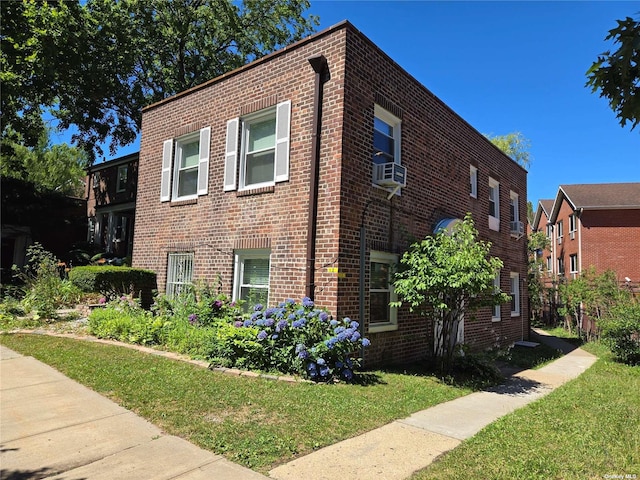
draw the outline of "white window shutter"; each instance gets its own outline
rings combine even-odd
[[[209,166],[210,141],[211,131],[211,127],[207,127],[200,130],[199,149],[199,157],[198,180],[197,195],[206,195],[208,190]]]
[[[173,139],[164,141],[163,148],[161,183],[161,189],[160,202],[170,201],[171,197],[170,187],[171,183],[171,170],[173,151]]]
[[[224,191],[231,191],[236,189],[236,176],[238,152],[238,135],[239,119],[235,118],[227,122],[226,147],[225,156],[224,179]]]
[[[276,135],[275,158],[275,182],[281,182],[289,179],[289,159],[290,131],[291,101],[286,101],[277,105],[276,118]]]

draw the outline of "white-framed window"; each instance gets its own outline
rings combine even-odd
[[[579,272],[578,261],[578,255],[576,254],[571,254],[570,257],[570,273],[574,276]]]
[[[210,137],[211,131],[210,126],[196,132],[174,139],[165,140],[163,147],[163,153],[160,200],[163,202],[168,201],[177,201],[194,199],[201,195],[206,195],[208,190]]]
[[[500,205],[499,196],[500,186],[499,182],[492,178],[489,178],[489,228],[498,232],[500,228],[500,220],[499,222],[500,214]]]
[[[561,244],[562,243],[563,233],[563,221],[561,220],[557,222],[556,232],[557,234],[557,238],[558,244]]]
[[[571,214],[569,217],[569,232],[570,238],[572,241],[575,237],[575,233],[577,229],[577,219],[575,214]]]
[[[477,199],[478,174],[478,170],[476,166],[470,165],[470,196]]]
[[[558,263],[558,273],[559,275],[563,275],[565,274],[565,270],[564,257],[560,256],[562,257],[558,257],[557,261]]]
[[[234,301],[241,300],[245,302],[245,308],[249,309],[258,304],[267,305],[269,298],[270,272],[270,250],[257,249],[259,250],[239,250],[235,252],[234,278],[233,297]]]
[[[552,266],[553,268],[552,262],[552,258],[551,256],[547,256],[546,261],[546,267],[548,272],[552,272]]]
[[[378,105],[374,105],[374,146],[373,160],[374,164],[391,163],[401,164],[400,152],[401,130],[401,120],[389,112]]]
[[[495,322],[501,321],[501,305],[499,304],[492,307],[492,321]],[[500,280],[500,272],[498,272],[494,278],[493,285],[494,283],[494,292],[498,293],[501,291]]]
[[[245,190],[271,186],[289,179],[289,158],[291,101],[287,101],[244,117],[228,120],[227,128],[224,180],[224,191],[236,190],[236,177],[237,165],[239,162],[239,175],[238,190]],[[238,145],[238,133],[240,133],[240,145]]]
[[[128,176],[128,165],[122,165],[118,167],[117,174],[117,179],[116,192],[119,193],[126,191]]]
[[[513,236],[518,236],[521,230],[520,227],[519,202],[519,195],[511,190],[510,192],[510,199],[509,203],[510,209],[510,231]]]
[[[547,224],[546,229],[546,236],[549,241],[551,241],[553,236],[553,225],[551,224]]]
[[[520,276],[518,272],[510,272],[510,284],[511,306],[511,317],[520,316]]]
[[[168,254],[166,292],[167,296],[173,298],[183,293],[188,286],[192,285],[193,281],[194,252],[172,252]]]
[[[393,330],[397,329],[397,308],[389,305],[392,302],[398,300],[392,282],[394,273],[398,260],[398,256],[390,253],[378,251],[371,251],[370,258],[369,315],[369,332],[376,332]]]

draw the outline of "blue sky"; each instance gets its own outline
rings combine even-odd
[[[320,30],[346,19],[367,36],[402,67],[435,94],[481,133],[499,135],[519,131],[530,140],[532,160],[528,177],[528,199],[536,205],[539,199],[554,198],[559,184],[626,182],[640,182],[640,129],[622,128],[604,100],[585,87],[585,73],[599,54],[612,46],[603,40],[617,20],[640,13],[640,2],[562,2],[540,1],[527,2],[395,1],[353,1],[311,0],[310,13],[320,16]],[[118,156],[137,150],[137,144],[118,151]]]

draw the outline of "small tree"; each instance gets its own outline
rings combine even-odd
[[[528,285],[531,319],[540,319],[542,316],[542,311],[544,300],[543,296],[544,292],[544,288],[542,280],[543,259],[538,253],[549,247],[550,241],[544,232],[532,232],[528,239],[528,255],[529,259],[528,268]]]
[[[511,298],[494,288],[494,278],[504,264],[498,257],[489,257],[490,243],[477,240],[478,233],[471,217],[468,213],[464,220],[455,226],[451,234],[445,231],[441,231],[412,245],[402,258],[401,263],[405,268],[396,274],[395,289],[401,300],[392,304],[397,307],[407,302],[411,311],[416,311],[433,322],[436,347],[435,355],[439,357],[439,365],[442,373],[448,373],[451,368],[459,324],[467,312],[473,312],[483,306],[490,306],[508,302]],[[438,323],[442,328],[435,328]]]

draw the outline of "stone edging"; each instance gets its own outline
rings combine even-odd
[[[219,367],[210,367],[210,363],[205,361],[192,359],[185,355],[179,354],[173,352],[155,349],[145,346],[112,340],[102,339],[92,336],[53,332],[41,329],[27,330],[29,329],[18,329],[4,332],[10,334],[26,334],[45,335],[111,345],[123,347],[136,350],[145,353],[180,361],[211,370],[215,372],[238,376],[257,378],[261,378],[276,381],[282,381],[290,383],[314,383],[304,379],[286,375],[277,375],[267,374],[233,368]]]

